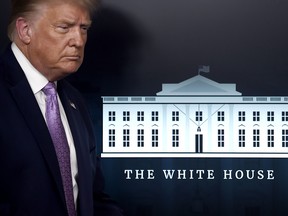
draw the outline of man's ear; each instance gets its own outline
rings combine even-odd
[[[27,21],[28,20],[22,17],[19,17],[16,21],[16,28],[19,39],[25,44],[29,44],[31,40],[31,31],[30,27],[31,27],[29,22]]]

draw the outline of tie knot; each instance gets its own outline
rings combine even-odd
[[[51,82],[48,82],[48,83],[42,90],[46,96],[50,96],[58,94],[57,93],[56,87],[55,83]]]

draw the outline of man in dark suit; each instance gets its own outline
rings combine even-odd
[[[99,166],[96,159],[96,149],[92,126],[86,109],[78,92],[62,78],[77,71],[83,61],[84,49],[87,37],[87,31],[91,23],[90,19],[91,11],[95,3],[90,0],[12,0],[12,14],[8,32],[10,38],[12,42],[0,60],[0,212],[0,216],[91,216],[95,215],[116,216],[122,215],[121,210],[103,192],[103,181]],[[49,90],[54,91],[53,96],[49,95]],[[52,111],[57,117],[51,119]]]

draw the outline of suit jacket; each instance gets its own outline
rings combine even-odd
[[[67,212],[61,178],[56,155],[50,135],[44,119],[33,93],[27,80],[10,47],[9,47],[4,54],[0,61],[0,179],[0,216],[66,216]],[[86,109],[79,93],[65,80],[58,81],[58,93],[66,113],[71,130],[75,145],[78,164],[78,183],[79,191],[77,207],[78,216],[109,215],[122,215],[121,211],[109,197],[103,193],[103,180],[98,161],[96,158],[96,148],[92,125]]]

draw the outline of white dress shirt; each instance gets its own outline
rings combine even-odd
[[[36,69],[33,66],[20,50],[15,43],[12,43],[11,47],[14,54],[17,60],[25,74],[31,88],[37,101],[46,122],[45,111],[46,111],[45,98],[46,97],[43,91],[41,91],[44,87],[49,81]],[[65,131],[68,143],[70,150],[71,172],[72,173],[73,189],[75,206],[76,206],[78,193],[78,187],[76,179],[78,172],[77,160],[75,148],[73,139],[67,118],[62,104],[60,99],[57,94],[59,106],[61,118]]]

